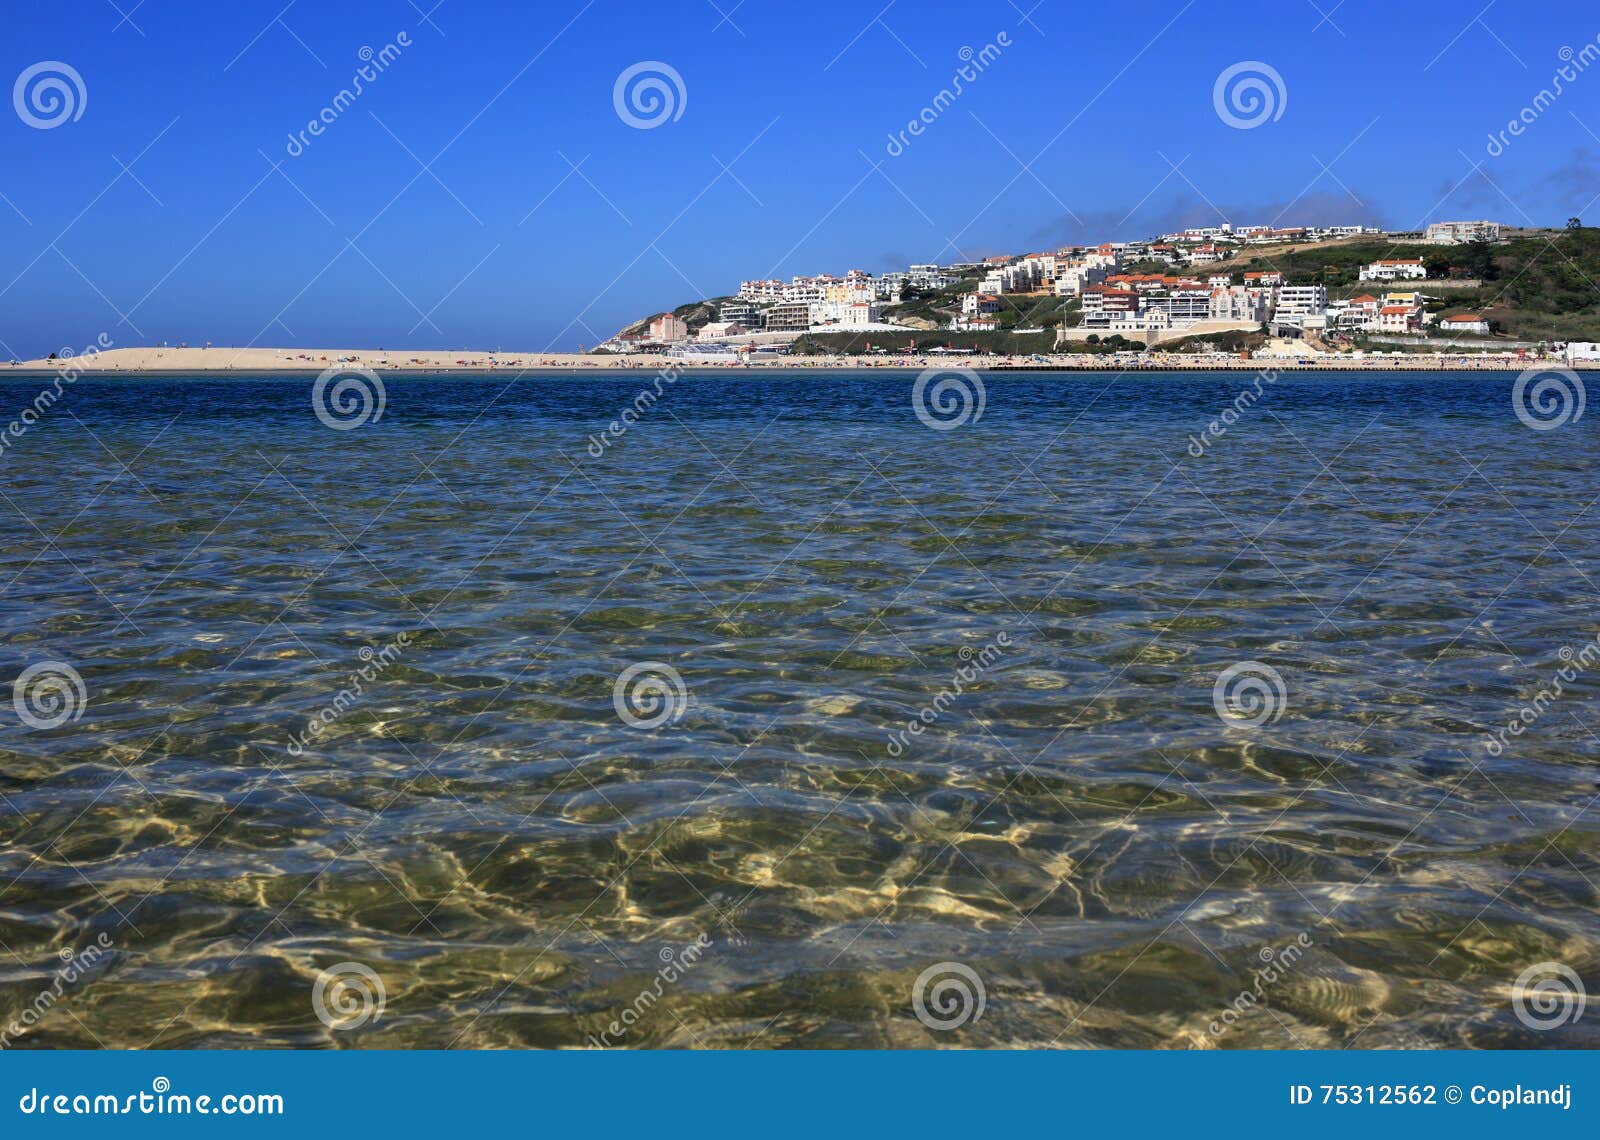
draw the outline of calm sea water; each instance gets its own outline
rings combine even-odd
[[[983,416],[944,432],[918,420],[909,375],[686,376],[620,434],[597,440],[649,377],[388,378],[382,419],[340,432],[313,415],[311,379],[82,379],[0,455],[0,681],[32,675],[0,714],[0,1011],[20,1046],[1192,1047],[1592,1046],[1596,1016],[1571,1020],[1572,978],[1600,994],[1600,659],[1583,653],[1600,632],[1597,417],[1538,432],[1514,415],[1511,373],[1282,378],[1195,458],[1192,440],[1251,384],[1249,375],[987,375]],[[41,381],[1,377],[4,419],[33,402]]]

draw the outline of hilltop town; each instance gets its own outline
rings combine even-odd
[[[1513,229],[1490,220],[1440,220],[1420,231],[1388,232],[1365,226],[1211,226],[1186,229],[1144,241],[1121,241],[944,264],[915,264],[902,271],[744,280],[734,294],[691,303],[631,325],[595,351],[606,353],[659,353],[704,360],[770,357],[775,354],[967,351],[1002,354],[1144,350],[1246,353],[1288,341],[1294,353],[1541,351],[1570,344],[1569,355],[1583,356],[1600,336],[1600,290],[1561,293],[1568,280],[1549,281],[1528,271],[1541,260],[1569,279],[1590,264],[1600,277],[1600,233],[1573,220],[1562,230]]]

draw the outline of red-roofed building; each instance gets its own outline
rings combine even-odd
[[[1416,331],[1420,326],[1420,312],[1414,307],[1403,305],[1385,305],[1378,311],[1378,329],[1383,332],[1406,333]]]

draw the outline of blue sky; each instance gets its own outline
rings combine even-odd
[[[66,62],[81,78],[81,115],[40,130],[13,107],[0,110],[0,351],[25,358],[108,335],[113,342],[570,349],[593,343],[632,319],[699,296],[733,292],[744,277],[892,267],[1154,232],[1180,222],[1365,222],[1406,228],[1447,216],[1559,224],[1581,209],[1600,224],[1600,65],[1567,64],[1576,78],[1496,155],[1488,140],[1550,86],[1564,50],[1597,44],[1600,16],[1588,3],[1459,5],[1282,0],[1276,3],[1012,4],[669,0],[647,4],[576,0],[378,0],[335,4],[280,0],[65,0],[8,11],[1,70],[9,83],[39,62]],[[1282,79],[1275,116],[1248,130],[1226,124],[1212,101],[1218,75],[1245,60],[1269,64]],[[646,130],[627,125],[613,101],[618,75],[645,60],[667,63],[679,78],[672,117]],[[364,48],[398,53],[322,133],[296,149],[289,140],[351,85]],[[888,144],[987,43],[991,60],[908,146]]]

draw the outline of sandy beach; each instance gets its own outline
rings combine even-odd
[[[1353,371],[1522,370],[1539,360],[1514,354],[1326,354],[1242,356],[1222,353],[1145,353],[1022,355],[966,354],[791,356],[755,363],[671,358],[653,354],[599,355],[570,353],[449,350],[309,349],[206,347],[128,347],[53,359],[37,359],[11,364],[11,372],[142,373],[236,373],[318,372],[341,365],[384,372],[480,372],[498,374],[545,370],[648,371],[675,365],[681,371],[734,370],[789,371],[800,369],[921,369],[935,365],[979,369],[1093,370],[1348,370]]]

